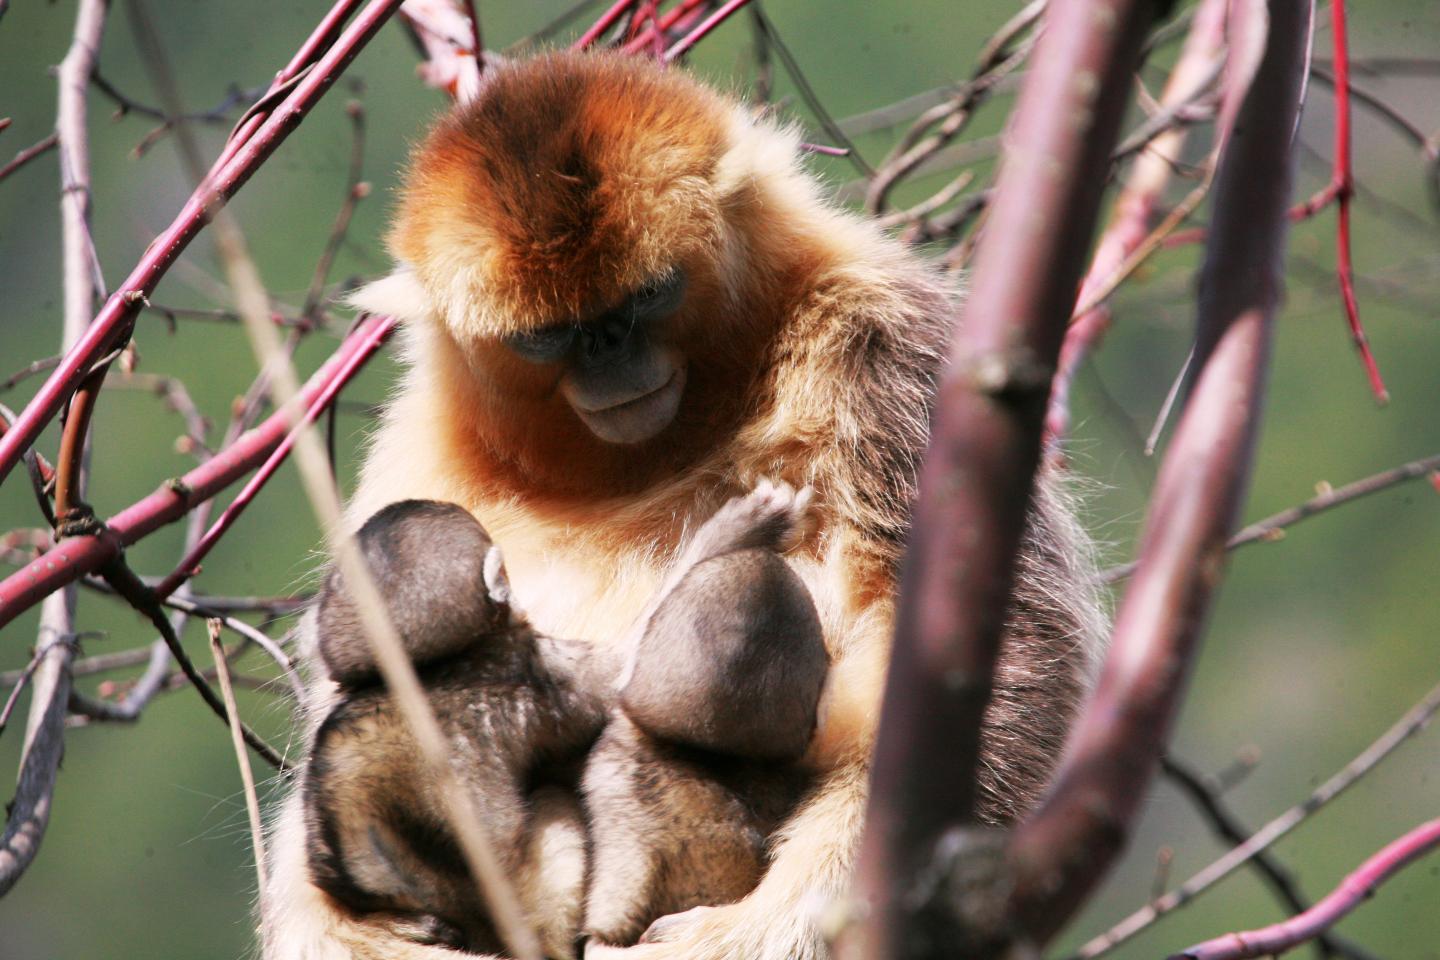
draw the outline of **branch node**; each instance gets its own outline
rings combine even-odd
[[[83,536],[100,536],[107,531],[106,525],[96,516],[92,507],[86,502],[75,500],[74,505],[56,517],[55,533],[57,540]]]
[[[1028,347],[1021,346],[1008,349],[974,354],[958,362],[957,375],[961,383],[968,384],[976,393],[1003,401],[1015,401],[1025,399],[1037,394],[1044,396],[1048,394],[1054,371],[1053,366],[1044,362]]]

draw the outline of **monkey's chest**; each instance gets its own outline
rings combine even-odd
[[[502,545],[517,606],[541,634],[609,645],[621,643],[658,589],[660,576],[650,565],[638,559],[608,555],[582,555],[554,550],[526,551]]]

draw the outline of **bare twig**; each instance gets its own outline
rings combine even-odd
[[[1283,531],[1289,527],[1330,510],[1409,481],[1429,475],[1440,469],[1440,454],[1415,460],[1336,488],[1323,484],[1320,492],[1315,497],[1244,527],[1226,542],[1228,551],[1257,542],[1273,542],[1283,538]],[[1101,576],[1106,583],[1115,582],[1131,575],[1137,566],[1132,562],[1106,570]]]
[[[873,177],[867,191],[865,206],[872,213],[883,213],[891,192],[900,181],[914,172],[922,163],[948,144],[963,130],[978,107],[990,95],[997,84],[1026,61],[1035,42],[1033,35],[1027,36],[1046,8],[1046,0],[1032,0],[991,38],[969,80],[946,102],[924,112],[892,150]]]
[[[802,71],[798,62],[775,28],[762,6],[757,4],[751,11],[758,34],[763,35],[767,50],[773,49],[801,96],[824,130],[833,142],[847,151],[846,156],[863,177],[873,177],[876,171],[863,157],[853,142],[830,114]]]
[[[14,158],[0,168],[0,181],[2,181],[29,162],[55,148],[58,142],[57,134],[52,133],[31,146],[18,151]]]
[[[1262,827],[1247,839],[1175,889],[1150,903],[1082,946],[1076,954],[1076,960],[1091,960],[1107,953],[1125,942],[1166,914],[1186,904],[1278,841],[1362,778],[1406,741],[1424,729],[1440,709],[1440,686],[1436,686],[1368,747],[1305,798]]]
[[[221,698],[215,693],[204,676],[194,665],[153,593],[125,563],[122,557],[117,555],[106,562],[100,571],[106,582],[138,612],[145,616],[158,631],[176,662],[201,698],[222,721],[228,722],[228,716]],[[272,766],[283,772],[290,768],[283,757],[249,728],[242,725],[243,740]]]
[[[94,363],[127,335],[141,304],[165,273],[213,215],[215,209],[229,199],[286,138],[400,4],[401,0],[373,0],[332,42],[335,14],[352,6],[350,2],[339,3],[278,78],[271,90],[242,122],[201,188],[195,192],[172,224],[150,246],[140,262],[112,296],[19,417],[14,427],[0,437],[0,481],[6,476]]]
[[[1239,960],[1276,955],[1317,937],[1374,894],[1380,885],[1403,868],[1426,854],[1440,847],[1440,818],[1421,825],[1385,847],[1344,879],[1336,889],[1305,913],[1282,922],[1256,930],[1233,933],[1193,946],[1174,956],[1171,960]]]
[[[333,262],[345,239],[356,208],[361,200],[369,195],[370,187],[362,179],[365,144],[365,117],[363,105],[357,100],[352,100],[346,107],[346,113],[351,122],[352,140],[344,197],[320,257],[317,262],[301,311],[301,318],[318,326],[318,313]]]
[[[517,52],[528,49],[543,43],[562,31],[600,1],[598,0],[578,0],[574,4],[528,36],[521,39],[510,47],[507,53]]]
[[[624,15],[634,6],[637,0],[616,0],[595,23],[582,34],[572,45],[574,49],[585,49],[592,45]]]
[[[751,0],[728,0],[691,31],[667,49],[662,58],[666,62],[672,62],[683,56],[707,35],[726,21],[729,17],[749,3]]]
[[[1250,833],[1235,817],[1225,805],[1221,797],[1221,791],[1172,755],[1162,758],[1161,765],[1165,776],[1189,798],[1218,837],[1235,846],[1243,843]],[[1261,851],[1252,860],[1250,865],[1292,915],[1302,914],[1311,907],[1290,871],[1269,851]],[[1341,956],[1353,960],[1374,960],[1365,951],[1329,933],[1321,933],[1316,939],[1316,947],[1321,959],[1332,956]],[[1151,900],[1163,895],[1166,884],[1161,884],[1152,894]]]
[[[230,727],[235,754],[242,781],[249,822],[259,890],[264,890],[266,886],[265,864],[266,860],[263,837],[263,830],[253,774],[245,747],[241,723],[231,682],[226,655],[220,640],[221,622],[213,619],[207,622],[211,652],[220,684]]]
[[[0,392],[8,391],[35,374],[54,368],[60,361],[60,355],[34,360],[4,380],[0,382]]]

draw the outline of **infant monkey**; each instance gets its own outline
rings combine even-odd
[[[359,541],[449,741],[467,745],[452,761],[475,796],[485,826],[551,957],[572,957],[577,938],[630,945],[661,916],[741,898],[764,872],[767,840],[805,790],[806,779],[795,763],[810,741],[828,662],[813,601],[781,556],[805,511],[808,495],[763,482],[750,495],[730,501],[702,526],[671,570],[621,664],[611,663],[593,647],[539,635],[511,607],[498,552],[474,517],[456,505],[411,500],[383,508],[360,529]],[[346,908],[379,919],[413,940],[498,953],[500,944],[404,726],[378,675],[352,599],[336,572],[320,592],[317,629],[321,657],[342,695],[316,735],[305,783],[308,856],[315,883]],[[585,816],[573,799],[577,778]]]

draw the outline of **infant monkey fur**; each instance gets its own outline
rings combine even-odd
[[[671,571],[621,664],[606,662],[594,647],[540,635],[512,608],[497,549],[472,515],[454,504],[410,500],[385,507],[366,522],[358,538],[450,742],[467,744],[454,758],[509,877],[548,884],[549,911],[539,932],[550,956],[570,956],[578,935],[611,944],[632,945],[657,919],[695,907],[736,901],[755,887],[766,865],[766,844],[808,784],[795,764],[811,740],[828,663],[815,606],[803,584],[780,556],[807,507],[808,493],[763,483],[750,495],[730,501],[700,528]],[[502,948],[445,819],[436,785],[427,780],[400,715],[380,682],[353,600],[336,572],[322,589],[318,613],[319,654],[343,694],[316,734],[305,790],[309,861],[315,882],[349,910],[386,917],[411,940],[497,953]],[[589,835],[584,872],[557,870],[552,858],[567,829],[573,840],[558,847],[573,857],[580,829]],[[568,792],[578,773],[586,827]]]

